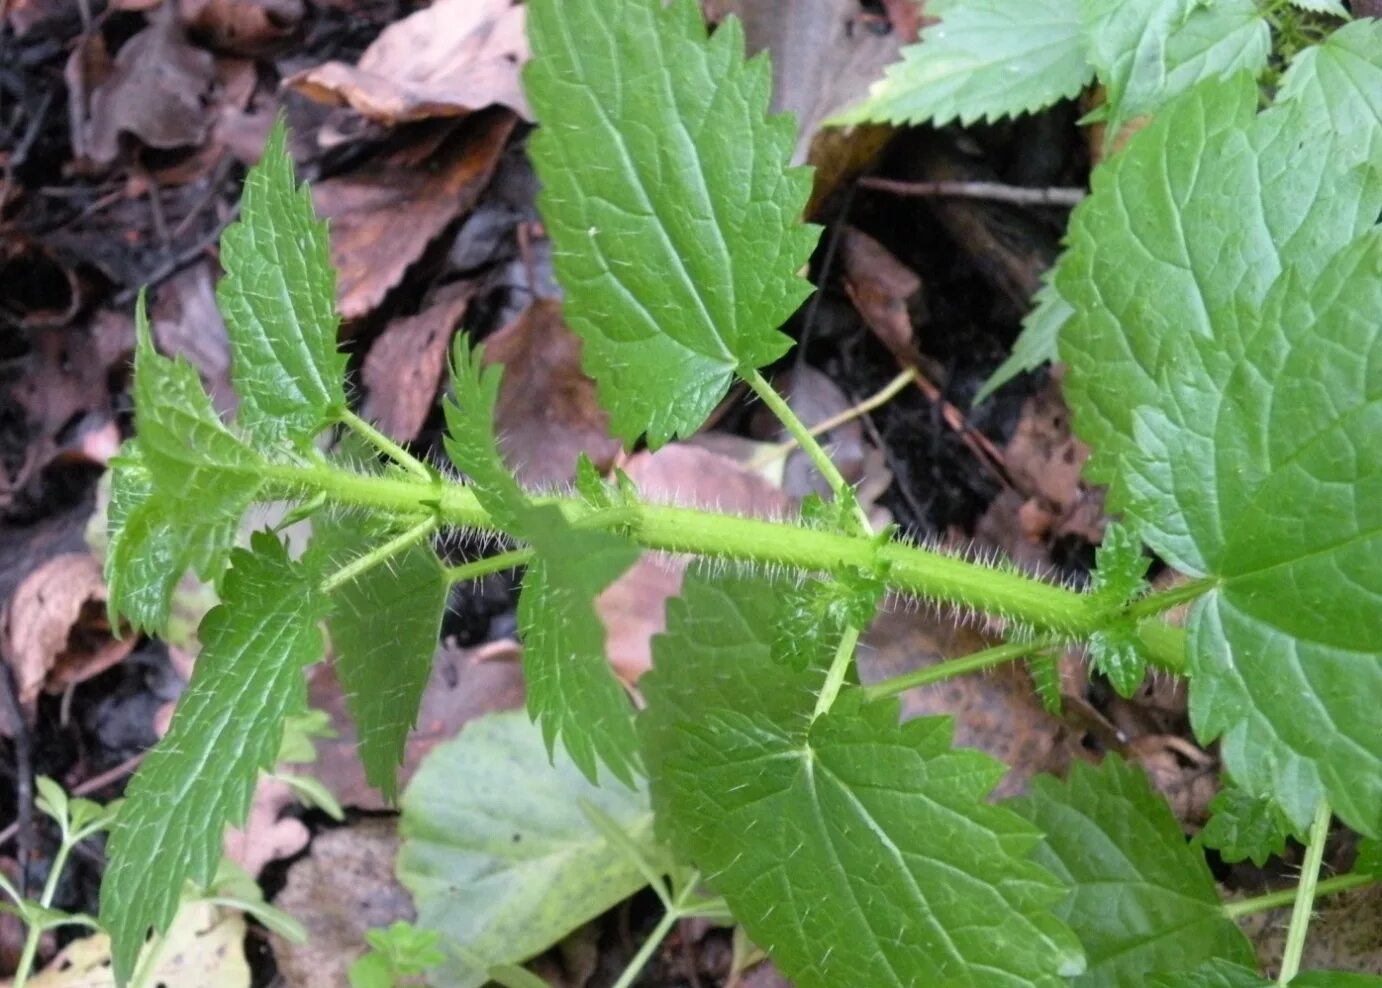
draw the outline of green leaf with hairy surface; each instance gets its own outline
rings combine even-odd
[[[1101,114],[1108,122],[1107,141],[1112,144],[1124,124],[1138,117],[1157,112],[1170,101],[1206,79],[1227,77],[1243,71],[1256,74],[1266,67],[1271,51],[1271,28],[1255,0],[1103,0],[1080,0],[1091,60],[1106,91],[1108,103]]]
[[[1270,858],[1284,853],[1286,841],[1292,832],[1290,823],[1272,799],[1252,796],[1233,785],[1218,792],[1209,805],[1211,817],[1199,835],[1200,843],[1215,849],[1225,861],[1232,863],[1250,859],[1260,868]]]
[[[985,400],[999,388],[1022,373],[1031,371],[1044,364],[1058,360],[1058,342],[1060,330],[1069,319],[1073,311],[1060,295],[1053,281],[1059,262],[1048,272],[1034,299],[1034,307],[1023,320],[1022,329],[1008,357],[987,379],[974,399],[973,404],[977,405]]]
[[[951,749],[951,724],[946,718],[917,719],[899,726],[897,702],[866,703],[857,687],[846,687],[828,713],[812,718],[830,657],[826,651],[798,670],[774,662],[770,653],[781,599],[774,584],[737,577],[714,579],[694,572],[687,577],[681,598],[668,602],[668,632],[654,639],[654,670],[641,681],[649,706],[638,718],[660,827],[680,855],[701,869],[750,936],[800,988],[848,985],[968,984],[980,970],[986,986],[1057,986],[1084,967],[1077,943],[1051,912],[1065,890],[1029,858],[1041,835],[1015,815],[984,801],[1005,768],[981,752]]]
[[[1052,911],[1078,934],[1088,957],[1089,969],[1073,983],[1081,988],[1140,988],[1150,975],[1187,971],[1214,957],[1250,964],[1253,956],[1251,945],[1234,924],[1223,915],[1214,881],[1201,854],[1188,845],[1171,809],[1139,769],[1110,754],[1099,768],[1076,762],[1067,784],[1045,775],[1034,779],[1029,795],[1005,804],[1039,828],[1048,838],[1033,856],[1070,886],[1071,896]]]
[[[450,587],[445,571],[429,543],[423,542],[410,547],[332,591],[327,624],[335,657],[335,666],[358,737],[357,748],[368,780],[390,804],[397,799],[397,772],[429,678]],[[382,539],[370,536],[354,517],[319,517],[314,526],[314,546],[325,550],[335,564],[343,564],[379,545]]]
[[[108,516],[109,538],[105,569],[110,588],[109,609],[125,616],[136,629],[166,631],[172,593],[183,572],[192,567],[204,581],[215,580],[234,541],[242,517],[261,487],[264,458],[225,426],[218,416],[194,369],[182,359],[170,360],[157,353],[151,337],[143,296],[137,306],[134,398],[137,439],[126,443],[112,465],[111,503]]]
[[[286,128],[281,117],[271,132],[263,157],[246,177],[239,221],[226,229],[221,242],[221,257],[226,273],[216,292],[233,354],[232,376],[240,401],[237,423],[257,445],[283,438],[302,446],[324,427],[336,411],[346,408],[343,386],[347,356],[337,350],[336,275],[332,266],[326,222],[317,220],[308,190],[295,184],[292,161],[286,149]]]
[[[595,608],[595,598],[636,562],[641,550],[629,540],[613,532],[579,529],[571,525],[557,506],[532,504],[502,462],[494,433],[494,410],[503,369],[495,364],[485,368],[464,337],[458,337],[453,350],[451,374],[454,399],[446,401],[446,450],[453,463],[472,478],[476,496],[499,523],[532,546],[537,558],[528,566],[519,603],[518,616],[529,711],[540,724],[550,750],[559,738],[577,765],[595,782],[600,761],[625,785],[632,785],[637,766],[637,743],[629,697],[613,673],[606,657],[606,630]]]
[[[1342,18],[1346,18],[1350,15],[1341,0],[1291,0],[1292,4],[1299,8],[1316,13],[1325,13]]]
[[[322,656],[322,637],[317,623],[325,617],[326,604],[310,571],[289,559],[285,549],[272,534],[255,533],[250,550],[236,549],[222,585],[222,603],[207,615],[199,632],[203,646],[186,693],[179,701],[170,731],[148,756],[132,781],[108,845],[110,863],[102,887],[101,922],[112,938],[115,975],[126,984],[150,927],[165,931],[173,921],[185,880],[205,887],[215,877],[225,827],[244,823],[259,773],[272,767],[281,745],[284,716],[306,708],[304,667]]]
[[[1192,971],[1183,971],[1167,975],[1153,975],[1146,983],[1149,988],[1267,988],[1271,983],[1266,981],[1254,970],[1226,960],[1213,960]]]
[[[596,788],[563,752],[551,764],[538,730],[518,711],[488,715],[467,725],[459,737],[438,747],[424,761],[403,795],[398,877],[414,898],[418,927],[435,930],[461,948],[439,971],[435,982],[457,988],[475,988],[488,982],[487,967],[524,961],[630,896],[646,883],[636,863],[598,828],[581,809],[582,801],[596,807],[651,859],[656,855],[651,814],[644,789]],[[471,966],[459,958],[468,954],[477,963]]]
[[[1143,553],[1141,541],[1122,523],[1109,524],[1096,554],[1096,568],[1093,578],[1092,594],[1112,606],[1121,606],[1146,590],[1145,576],[1151,560]],[[1088,641],[1089,654],[1095,668],[1108,679],[1120,696],[1131,697],[1141,685],[1146,673],[1147,662],[1135,618],[1123,618],[1093,633]]]
[[[538,204],[553,242],[555,270],[566,292],[566,321],[583,340],[583,366],[595,380],[613,432],[631,445],[643,432],[653,448],[696,431],[723,397],[738,370],[763,366],[783,355],[791,341],[777,329],[811,292],[799,273],[817,240],[818,229],[799,223],[812,187],[809,169],[788,167],[796,136],[790,116],[765,117],[772,85],[767,59],[744,60],[743,30],[736,18],[725,21],[710,39],[694,0],[541,0],[527,6],[532,56],[524,77],[529,100],[541,125],[528,150],[543,185]]]
[[[884,79],[874,84],[866,101],[838,116],[833,123],[846,124],[874,121],[901,124],[929,123],[940,126],[958,118],[963,125],[1034,112],[1078,94],[1092,79],[1081,26],[1079,0],[1035,0],[1016,4],[1003,0],[932,0],[926,7],[927,16],[941,19],[923,31],[919,43],[902,49],[902,61],[889,67]]]
[[[1382,236],[1370,231],[1382,206],[1382,133],[1339,133],[1296,100],[1257,114],[1258,88],[1243,76],[1199,87],[1165,111],[1095,177],[1093,194],[1075,215],[1058,287],[1077,311],[1060,342],[1069,371],[1065,384],[1078,433],[1095,448],[1091,475],[1112,484],[1110,502],[1155,551],[1190,576],[1213,576],[1218,586],[1195,603],[1188,628],[1192,718],[1203,741],[1222,736],[1226,767],[1247,793],[1275,798],[1295,827],[1304,831],[1324,794],[1344,820],[1363,833],[1382,833],[1382,733],[1376,729],[1375,698],[1382,694],[1382,621],[1375,603],[1382,590],[1382,449],[1374,440],[1382,420],[1373,366],[1381,351],[1375,314],[1382,306]]]

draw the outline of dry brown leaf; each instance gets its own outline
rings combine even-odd
[[[311,853],[290,868],[286,884],[273,903],[302,921],[310,934],[305,944],[293,944],[273,935],[271,939],[279,972],[288,988],[339,988],[347,983],[346,972],[353,961],[365,950],[364,934],[368,929],[388,927],[395,921],[410,921],[415,917],[410,896],[394,879],[394,862],[400,843],[393,818],[368,818],[318,836],[312,843]]]
[[[1008,765],[1010,770],[994,793],[1002,798],[1023,792],[1030,777],[1042,772],[1061,773],[1073,758],[1079,757],[1080,739],[1041,706],[1023,666],[1013,665],[982,674],[954,678],[932,686],[908,691],[901,696],[903,718],[943,714],[954,717],[956,745],[981,749]],[[873,682],[976,652],[992,644],[985,636],[929,609],[892,608],[883,610],[862,640],[859,662],[861,681]]]
[[[364,404],[364,414],[393,439],[404,443],[416,438],[433,406],[442,377],[452,333],[464,314],[477,286],[471,282],[460,282],[443,289],[432,303],[419,314],[392,321],[367,353],[362,370],[362,380],[368,394]]]
[[[160,286],[151,311],[152,332],[160,350],[170,357],[183,356],[198,370],[218,411],[227,415],[235,410],[237,399],[230,379],[231,359],[227,332],[216,302],[214,283],[214,264],[209,260],[187,268]]]
[[[1301,962],[1301,970],[1337,970],[1365,974],[1382,975],[1382,886],[1372,885],[1358,890],[1317,900]],[[1238,922],[1253,943],[1259,962],[1273,976],[1279,969],[1290,918],[1290,907],[1243,916]]]
[[[308,828],[297,818],[284,815],[285,811],[298,803],[295,791],[285,783],[269,776],[260,776],[245,826],[227,829],[224,840],[224,856],[240,865],[251,877],[257,877],[268,863],[294,856],[307,846],[311,838]]]
[[[902,359],[911,354],[914,345],[913,322],[909,305],[919,304],[923,285],[921,278],[901,262],[879,242],[856,228],[850,227],[845,230],[841,245],[846,290],[852,302],[869,327],[892,353]]]
[[[431,142],[414,145],[345,176],[316,183],[312,190],[318,214],[330,221],[333,264],[338,272],[338,309],[346,320],[370,313],[427,247],[455,218],[472,208],[488,183],[516,121],[512,114],[502,111],[480,115],[457,126],[436,146]]]
[[[410,735],[399,776],[400,788],[406,784],[421,761],[435,746],[455,736],[466,722],[489,712],[519,708],[524,704],[523,678],[519,662],[521,651],[516,641],[498,641],[470,650],[444,644],[435,655],[430,679],[423,697],[415,731]],[[328,711],[336,737],[314,739],[319,759],[313,765],[312,774],[336,796],[342,805],[373,811],[387,808],[376,790],[367,784],[356,748],[355,726],[348,713],[339,683],[329,663],[315,666],[309,681],[309,701],[312,708]]]
[[[621,450],[621,443],[609,434],[608,417],[597,401],[594,383],[580,370],[581,340],[566,327],[558,301],[541,299],[533,303],[521,316],[485,340],[484,360],[504,365],[504,375],[494,417],[503,455],[521,483],[540,488],[566,484],[574,478],[579,454],[584,452],[603,473]]]
[[[213,117],[205,107],[216,75],[212,55],[188,43],[171,4],[152,12],[150,25],[127,42],[117,54],[111,74],[90,92],[84,144],[87,158],[107,165],[119,155],[121,134],[131,134],[150,147],[165,149],[201,144],[209,132]]]
[[[41,690],[57,691],[98,674],[122,659],[133,649],[135,638],[113,639],[105,614],[107,594],[99,562],[87,553],[68,553],[51,558],[19,584],[4,613],[4,656],[13,670],[21,704],[34,704]]]
[[[178,0],[179,11],[188,32],[217,50],[241,55],[260,56],[281,49],[299,27],[305,13],[303,0]]]
[[[350,106],[368,118],[388,126],[429,118],[464,115],[497,103],[531,119],[518,76],[528,54],[524,25],[524,8],[513,0],[439,0],[426,8],[386,28],[361,57],[356,67],[333,61],[290,77],[286,83],[318,102]]]
[[[792,501],[763,477],[716,453],[688,444],[670,444],[654,453],[638,453],[623,467],[645,500],[720,511],[750,517],[770,518],[786,516],[792,509]],[[628,683],[635,682],[651,665],[651,636],[665,630],[665,601],[679,592],[686,559],[656,554],[647,554],[596,599],[596,607],[607,629],[607,652],[617,674]]]

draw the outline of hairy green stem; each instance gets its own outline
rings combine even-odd
[[[429,518],[351,561],[321,583],[321,591],[325,594],[347,583],[384,562],[405,549],[434,533],[436,529],[436,519]]]
[[[402,447],[365,420],[348,409],[343,409],[339,415],[339,421],[354,431],[403,468],[423,480],[430,480],[433,474],[426,465],[409,453]]]
[[[1290,905],[1295,901],[1298,894],[1298,888],[1288,888],[1247,899],[1222,903],[1221,913],[1230,920],[1245,916]],[[1351,873],[1318,881],[1315,891],[1315,897],[1337,894],[1377,883],[1379,879],[1371,874]]]
[[[1062,639],[1057,636],[1048,636],[1025,642],[1014,642],[988,648],[960,658],[919,669],[875,683],[864,688],[867,699],[874,700],[895,696],[908,689],[928,685],[1016,660],[1059,645]]]
[[[861,534],[872,531],[866,513],[852,496],[852,489],[810,430],[798,417],[787,402],[756,369],[741,369],[740,375],[755,393],[787,429],[827,482],[838,500],[849,497],[853,506],[853,516]]]
[[[455,566],[447,567],[445,573],[448,582],[455,583],[477,579],[495,573],[526,566],[534,558],[534,551],[528,548],[507,551],[494,556]]]
[[[846,625],[833,660],[818,696],[813,717],[819,717],[828,712],[835,701],[844,683],[846,675],[853,660],[860,634],[860,629]]]
[[[1331,810],[1326,800],[1321,800],[1309,833],[1309,840],[1299,885],[1295,897],[1278,981],[1279,985],[1287,985],[1298,973],[1319,882],[1319,875],[1331,819]]]
[[[880,570],[887,584],[898,592],[997,616],[1071,638],[1083,637],[1108,625],[1120,613],[1087,595],[1052,585],[1008,569],[992,568],[899,541],[878,546],[871,537],[810,529],[787,522],[775,522],[645,502],[614,513],[609,521],[646,549],[792,568],[803,572],[838,573]],[[434,477],[425,482],[407,477],[362,475],[336,466],[271,464],[263,468],[267,496],[293,499],[323,493],[333,503],[399,518],[434,519],[439,526],[502,532],[468,487]],[[1157,664],[1171,672],[1184,672],[1184,631],[1149,619],[1140,625],[1140,634]],[[577,497],[539,496],[534,502],[555,504],[576,524],[598,512]]]

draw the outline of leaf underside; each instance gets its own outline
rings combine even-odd
[[[426,758],[403,796],[398,877],[414,898],[420,926],[440,932],[447,942],[461,945],[470,958],[485,965],[520,962],[545,949],[581,925],[627,898],[647,882],[633,861],[596,828],[581,809],[581,801],[590,802],[618,825],[645,854],[653,855],[652,815],[644,788],[595,787],[563,752],[550,762],[544,741],[522,712],[504,712],[470,722],[459,737],[438,747]],[[454,959],[436,974],[437,981],[453,988],[478,988],[489,980],[483,970]]]
[[[203,645],[190,684],[178,705],[169,734],[151,751],[130,784],[108,847],[110,864],[102,885],[101,923],[111,937],[116,978],[126,984],[150,927],[166,930],[177,910],[185,880],[205,888],[213,879],[221,854],[224,828],[244,822],[260,771],[271,768],[282,743],[284,717],[306,708],[305,666],[322,656],[322,637],[317,624],[325,617],[326,604],[309,572],[289,559],[285,549],[272,534],[256,533],[251,550],[235,549],[221,589],[222,603],[206,616],[198,633]]]
[[[810,255],[819,231],[798,221],[812,190],[809,169],[787,167],[796,137],[790,116],[765,117],[772,83],[767,59],[744,60],[743,28],[731,17],[708,40],[699,5],[692,0],[628,0],[533,0],[526,9],[533,57],[524,74],[528,98],[542,126],[530,141],[529,153],[543,186],[538,203],[554,247],[554,265],[566,294],[566,321],[583,340],[583,367],[597,382],[601,405],[611,414],[611,430],[630,444],[645,432],[650,447],[694,432],[718,404],[739,368],[763,366],[785,353],[791,341],[777,329],[809,294],[810,285],[797,274]]]
[[[777,625],[778,587],[741,578],[712,579],[692,573],[680,598],[668,604],[668,631],[654,641],[654,670],[641,681],[649,707],[638,718],[659,826],[675,851],[698,867],[752,937],[801,988],[847,985],[971,985],[980,971],[986,986],[1057,986],[1083,968],[1078,945],[1050,910],[1062,897],[1062,887],[1028,859],[1040,835],[1013,813],[983,802],[1004,768],[980,752],[951,749],[951,724],[944,718],[918,719],[899,726],[896,702],[864,703],[860,689],[847,687],[827,715],[811,719],[830,655],[816,655],[805,668],[786,667],[772,658],[772,632]]]
[[[1382,609],[1382,445],[1382,399],[1376,367],[1382,360],[1382,237],[1374,227],[1382,205],[1382,128],[1371,115],[1382,83],[1382,25],[1367,21],[1373,63],[1329,49],[1287,73],[1285,102],[1258,115],[1258,89],[1249,76],[1201,86],[1168,108],[1095,177],[1094,192],[1073,218],[1069,251],[1056,284],[1077,312],[1061,336],[1061,355],[1069,365],[1066,388],[1078,432],[1095,450],[1089,473],[1112,486],[1111,502],[1154,550],[1188,575],[1216,577],[1219,586],[1196,603],[1189,623],[1191,710],[1197,733],[1205,741],[1222,736],[1226,768],[1248,793],[1275,798],[1295,827],[1304,831],[1322,795],[1355,830],[1382,833],[1382,732],[1377,731],[1376,704],[1382,693]],[[1326,68],[1347,60],[1352,84],[1335,92]],[[1315,93],[1332,97],[1330,114],[1317,112]]]

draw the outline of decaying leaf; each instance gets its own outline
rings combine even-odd
[[[539,488],[568,483],[574,478],[578,457],[583,451],[599,469],[607,469],[622,446],[609,432],[609,418],[597,402],[594,382],[580,370],[581,341],[565,326],[558,301],[538,300],[515,320],[485,341],[485,361],[503,364],[505,369],[495,413],[501,453],[521,484]]]
[[[338,310],[344,319],[353,319],[372,311],[435,237],[457,217],[472,207],[487,184],[516,120],[511,113],[500,111],[460,123],[440,140],[423,141],[345,175],[317,183],[311,190],[318,214],[330,222],[333,265],[337,271]]]
[[[388,126],[436,117],[461,116],[497,103],[529,117],[518,74],[528,55],[524,26],[524,8],[512,0],[440,0],[385,29],[354,66],[332,61],[287,79],[288,84],[316,101],[349,106],[372,120]]]
[[[258,876],[268,862],[292,857],[308,845],[311,835],[305,824],[297,818],[283,815],[285,810],[298,803],[297,794],[289,785],[270,776],[263,776],[259,779],[249,814],[243,827],[228,829],[225,836],[225,857],[241,866],[250,876]]]
[[[216,75],[212,55],[189,44],[180,26],[174,5],[168,4],[153,13],[150,25],[121,47],[110,75],[89,94],[90,117],[86,125],[85,148],[87,156],[98,163],[111,163],[119,155],[121,134],[131,134],[146,146],[167,149],[201,144],[213,121],[204,104]]]
[[[279,49],[290,39],[303,19],[305,6],[302,0],[178,0],[178,8],[188,31],[218,50],[241,55],[264,55]]]
[[[901,355],[911,353],[914,346],[913,321],[908,302],[917,302],[924,286],[919,276],[903,264],[879,242],[856,228],[850,227],[845,230],[841,243],[841,254],[844,270],[846,292],[869,327],[892,353]]]
[[[134,647],[134,636],[114,639],[106,619],[106,590],[99,561],[87,553],[68,553],[54,557],[30,574],[17,588],[5,611],[3,646],[4,657],[13,667],[21,703],[32,704],[44,688],[55,691],[93,676],[121,660]]]
[[[166,936],[151,984],[192,988],[248,988],[251,982],[250,970],[244,952],[246,924],[243,914],[218,908],[203,902],[184,904]],[[28,981],[29,988],[116,988],[111,966],[109,938],[102,933],[70,943],[42,972]]]
[[[432,303],[416,315],[393,320],[372,346],[364,361],[362,379],[368,394],[364,407],[364,414],[388,435],[399,442],[415,439],[434,405],[445,367],[445,358],[452,335],[475,292],[474,282],[460,282],[443,289]]]

